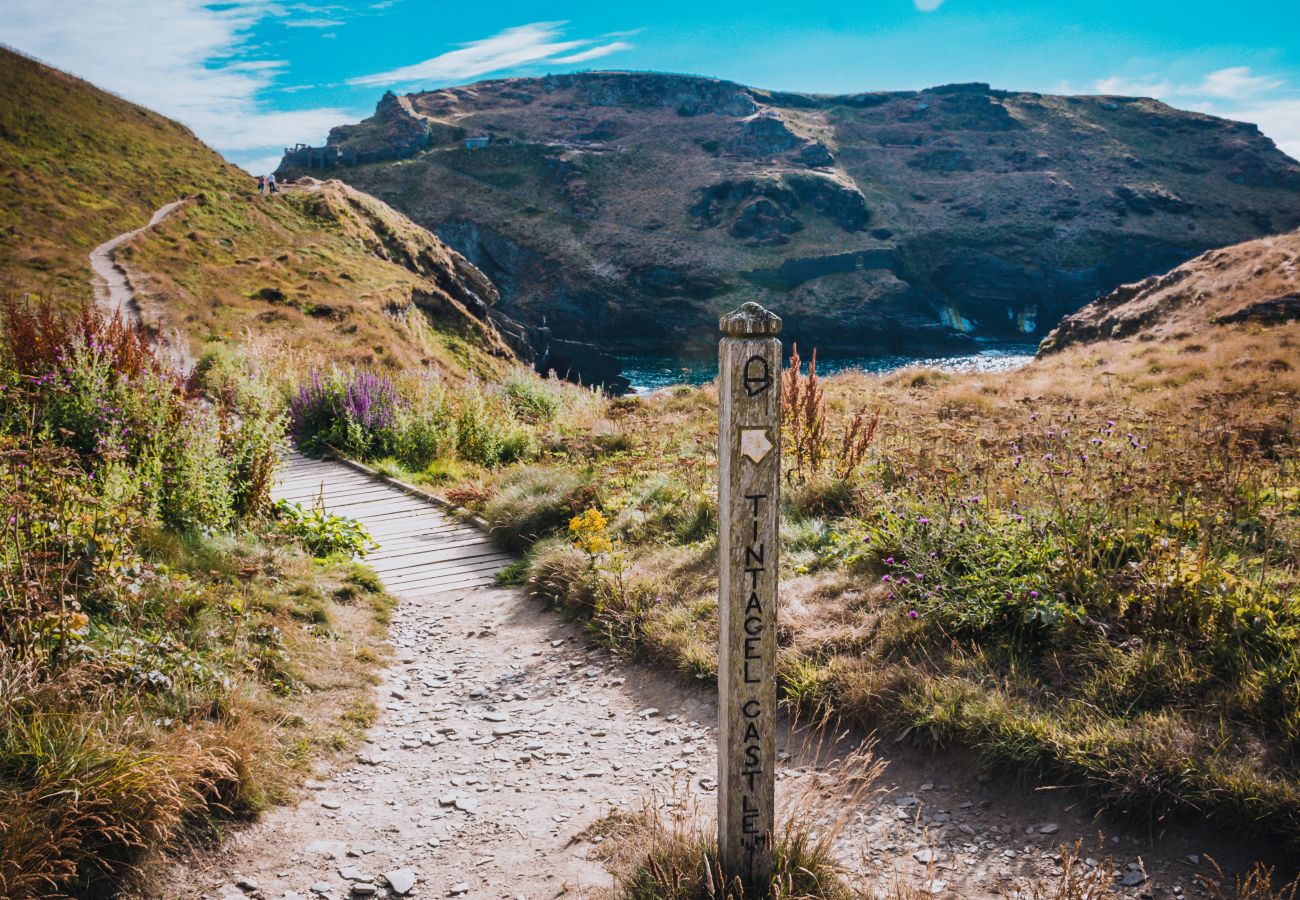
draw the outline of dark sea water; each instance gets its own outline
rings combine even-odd
[[[992,344],[973,354],[931,357],[901,356],[870,356],[818,357],[818,373],[825,376],[853,369],[879,373],[911,366],[922,366],[960,372],[981,372],[1004,371],[1020,367],[1031,361],[1037,344]],[[716,359],[677,359],[659,356],[622,356],[623,373],[632,383],[631,394],[643,394],[677,384],[698,385],[712,381],[717,375]]]

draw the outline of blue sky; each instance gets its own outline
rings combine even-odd
[[[1000,88],[1053,92],[1138,94],[1257,124],[1293,156],[1300,157],[1300,1],[1280,0],[1154,2],[1141,0],[859,0],[855,3],[676,0],[656,2],[452,3],[423,0],[361,0],[338,3],[174,0],[4,0],[0,5],[0,41],[184,122],[229,158],[255,172],[272,169],[284,145],[322,142],[330,126],[366,116],[386,88],[408,91],[495,77],[600,68],[659,70],[710,75],[771,88],[824,92],[915,88],[957,81],[987,81]]]

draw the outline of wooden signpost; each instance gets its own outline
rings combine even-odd
[[[720,593],[719,690],[720,694],[718,808],[720,862],[727,879],[740,878],[747,896],[765,896],[772,872],[775,819],[774,773],[775,755],[777,565],[780,456],[781,319],[757,304],[748,303],[719,320],[723,336],[719,348],[719,439]]]

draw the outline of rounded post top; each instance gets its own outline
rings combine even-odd
[[[774,337],[780,334],[782,322],[779,317],[759,304],[751,301],[745,303],[737,309],[721,317],[719,323],[719,328],[726,336],[738,338]]]

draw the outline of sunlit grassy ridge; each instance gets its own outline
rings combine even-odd
[[[484,313],[496,297],[495,289],[477,270],[430,235],[378,201],[333,181],[262,198],[256,195],[202,193],[151,232],[119,251],[118,256],[135,276],[146,321],[164,334],[180,333],[195,353],[207,342],[239,343],[255,337],[303,360],[322,359],[395,371],[430,366],[458,379],[471,372],[486,376],[500,375],[512,354]]]
[[[91,296],[90,250],[107,239],[145,224],[159,206],[185,199],[170,218],[116,252],[137,292],[147,326],[182,342],[194,357],[210,341],[231,342],[262,334],[279,349],[336,361],[396,368],[431,365],[458,379],[470,372],[494,376],[511,355],[484,314],[497,295],[487,278],[429,234],[383,204],[334,182],[262,199],[249,175],[228,164],[181,125],[0,46],[0,259],[0,283],[13,291],[50,297],[69,311]]]
[[[13,287],[78,300],[90,297],[90,272],[87,256],[92,248],[116,234],[144,224],[156,208],[185,195],[203,191],[249,193],[253,186],[246,175],[228,164],[180,124],[0,47],[0,205],[0,278],[14,282]]]

